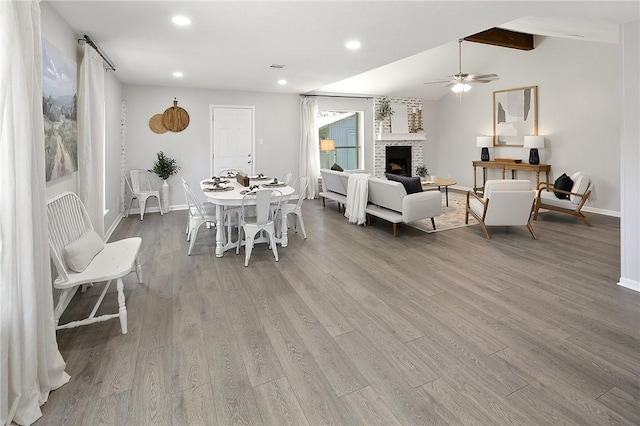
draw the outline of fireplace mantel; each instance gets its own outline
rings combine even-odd
[[[426,140],[427,133],[410,133],[406,134],[396,133],[377,133],[376,141],[403,141],[422,140]]]

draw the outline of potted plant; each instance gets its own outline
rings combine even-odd
[[[149,171],[158,175],[163,181],[161,188],[161,199],[163,211],[169,211],[169,187],[167,181],[169,177],[177,173],[180,169],[180,167],[175,159],[166,156],[163,151],[157,152],[157,158],[153,166]]]
[[[420,177],[425,178],[428,176],[428,170],[426,166],[422,165],[416,167],[416,172]]]
[[[387,117],[391,117],[394,112],[391,106],[391,99],[385,97],[380,100],[376,113],[376,118],[379,122],[379,133],[382,134],[382,123]]]

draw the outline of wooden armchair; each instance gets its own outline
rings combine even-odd
[[[480,197],[472,191],[467,192],[465,223],[468,223],[469,213],[479,222],[487,239],[491,239],[486,226],[526,226],[533,238],[538,239],[530,222],[536,193],[531,188],[531,182],[527,180],[490,180],[485,183],[484,197]]]
[[[573,184],[571,191],[565,191],[560,189],[554,188],[554,184],[549,182],[539,182],[537,190],[536,202],[534,208],[533,219],[536,220],[540,209],[544,209],[556,211],[569,214],[576,217],[584,222],[587,226],[592,226],[586,217],[581,211],[582,208],[589,198],[592,190],[592,185],[589,177],[582,172],[576,172],[571,177]],[[568,198],[561,199],[556,196],[556,194],[565,194]]]

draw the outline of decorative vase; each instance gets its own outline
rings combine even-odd
[[[164,212],[168,212],[170,204],[169,203],[169,186],[167,182],[167,180],[163,180],[163,182],[160,189],[161,197],[161,203],[162,211]]]

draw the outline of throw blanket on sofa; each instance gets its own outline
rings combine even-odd
[[[366,215],[365,211],[366,209],[368,197],[368,181],[370,174],[360,173],[353,173],[349,175],[348,182],[347,197],[345,213],[345,217],[352,223],[360,225],[365,223]]]

